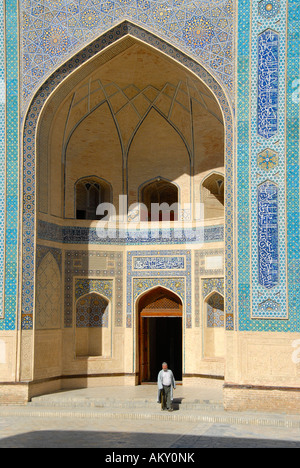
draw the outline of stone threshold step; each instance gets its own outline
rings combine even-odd
[[[88,408],[92,407],[101,408],[149,408],[155,409],[159,408],[159,404],[155,401],[143,400],[130,400],[100,399],[78,398],[59,398],[59,399],[47,397],[48,398],[37,397],[32,399],[29,405],[36,407],[42,406],[59,407],[77,407]],[[218,402],[208,401],[180,402],[175,399],[173,402],[173,408],[183,410],[214,410],[223,409],[223,405]]]

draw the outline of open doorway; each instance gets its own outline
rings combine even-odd
[[[157,287],[143,295],[139,302],[138,313],[139,311],[139,383],[156,382],[158,373],[161,369],[162,362],[166,361],[174,374],[176,381],[182,381],[182,304],[181,300],[177,295],[166,289],[161,287]]]

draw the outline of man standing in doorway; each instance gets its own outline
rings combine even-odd
[[[161,402],[161,410],[173,411],[172,407],[173,395],[173,389],[175,390],[176,387],[175,380],[173,373],[169,368],[168,370],[168,365],[165,361],[162,364],[162,369],[158,375],[158,402]]]

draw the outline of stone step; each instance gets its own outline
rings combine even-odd
[[[159,404],[153,399],[141,399],[137,398],[133,399],[98,398],[78,397],[62,397],[61,394],[58,398],[54,395],[49,395],[34,397],[29,404],[32,407],[45,407],[43,406],[59,408],[113,408],[150,409],[159,409]],[[173,405],[174,410],[193,411],[211,411],[223,409],[223,406],[221,402],[211,400],[203,400],[185,401],[180,398],[174,398]]]

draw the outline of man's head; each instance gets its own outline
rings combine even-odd
[[[162,363],[162,368],[164,371],[168,370],[168,364],[165,362]]]

